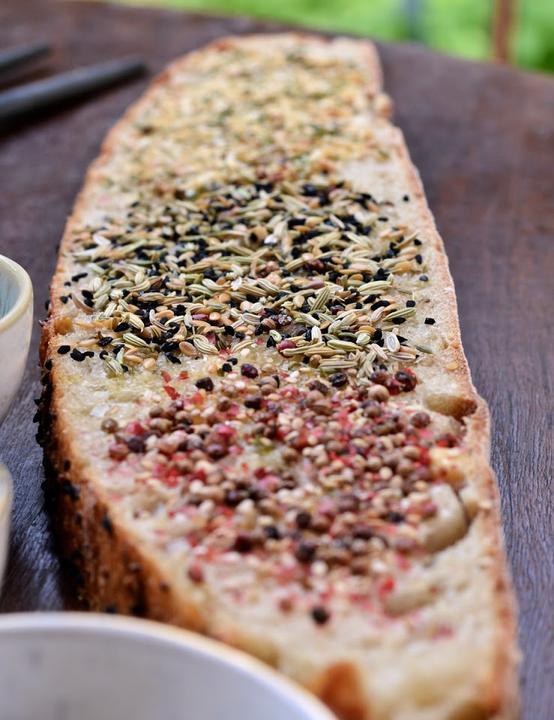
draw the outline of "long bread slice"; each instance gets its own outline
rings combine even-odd
[[[421,720],[517,716],[516,647],[513,603],[503,554],[496,485],[488,460],[489,424],[485,403],[475,392],[461,345],[454,290],[444,249],[401,134],[389,121],[390,100],[382,93],[379,60],[371,43],[288,34],[224,39],[173,63],[110,133],[89,174],[64,234],[43,341],[46,456],[57,480],[50,484],[65,555],[76,564],[90,608],[144,615],[198,630],[259,656],[317,693],[345,720]]]

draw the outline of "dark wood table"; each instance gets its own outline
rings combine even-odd
[[[552,717],[553,579],[553,512],[551,492],[551,402],[554,259],[554,82],[551,78],[440,56],[418,47],[380,45],[386,86],[396,103],[396,121],[403,129],[446,244],[457,289],[464,343],[476,384],[490,404],[494,428],[492,458],[499,479],[507,548],[520,605],[520,638],[525,657],[523,669],[524,717],[528,720],[546,720]],[[86,168],[97,153],[102,136],[129,103],[141,93],[147,80],[106,92],[89,101],[77,103],[13,128],[0,139],[0,250],[27,267],[35,286],[36,329],[24,384],[0,433],[0,455],[15,477],[15,501],[10,559],[0,609],[6,611],[74,608],[71,589],[52,549],[47,519],[43,509],[41,452],[35,441],[33,398],[38,397],[37,337],[60,235]],[[130,53],[141,53],[155,72],[170,59],[223,34],[267,29],[271,26],[240,18],[226,19],[87,3],[50,3],[43,0],[3,0],[0,9],[0,47],[41,39],[53,41],[57,49],[49,68],[56,71]]]

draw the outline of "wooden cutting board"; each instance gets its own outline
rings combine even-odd
[[[492,460],[499,478],[506,541],[520,606],[521,643],[526,656],[523,671],[524,717],[528,720],[547,720],[554,705],[552,676],[553,586],[551,473],[552,429],[548,424],[551,398],[548,382],[553,375],[552,314],[554,274],[554,81],[546,77],[443,57],[417,47],[380,45],[386,87],[396,103],[396,121],[403,129],[447,247],[458,296],[464,344],[477,387],[490,404],[493,422]],[[25,266],[32,275],[36,297],[36,329],[24,384],[0,434],[0,456],[13,472],[16,487],[11,553],[0,609],[4,611],[75,608],[68,576],[57,563],[43,506],[41,452],[34,439],[33,400],[39,393],[37,361],[38,320],[44,315],[44,304],[63,227],[86,168],[97,153],[104,133],[144,88],[146,81],[139,81],[20,125],[0,138],[0,250]],[[141,53],[155,72],[170,59],[223,34],[265,30],[271,26],[241,18],[230,19],[126,8],[85,2],[62,3],[39,0],[2,0],[0,11],[0,48],[45,38],[57,46],[50,70],[57,71],[131,53]]]

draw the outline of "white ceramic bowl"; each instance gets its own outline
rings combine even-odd
[[[0,616],[0,691],[2,720],[196,720],[333,720],[334,716],[311,695],[257,661],[239,652],[191,633],[148,621],[88,613],[27,613]]]
[[[0,424],[4,418],[19,387],[25,367],[29,348],[32,327],[33,307],[33,299],[32,284],[28,274],[18,264],[0,254]]]
[[[0,255],[0,425],[6,415],[21,382],[25,368],[31,336],[33,312],[33,296],[31,280],[25,270],[12,260]],[[12,497],[12,480],[7,468],[0,463],[0,584],[3,576],[8,546],[9,522]]]

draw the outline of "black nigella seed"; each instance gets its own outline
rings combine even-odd
[[[68,296],[61,296],[60,299],[63,304],[66,304],[68,302],[69,298]]]
[[[347,376],[343,373],[339,372],[331,375],[330,380],[331,384],[335,387],[340,387],[344,386],[347,382]]]
[[[104,347],[110,344],[113,340],[114,339],[110,336],[105,336],[101,338],[98,341],[99,346]]]
[[[195,383],[197,388],[206,390],[207,391],[212,391],[214,388],[214,384],[211,378],[209,377],[205,377],[200,379]]]
[[[233,368],[233,366],[229,363],[225,362],[227,363],[223,363],[221,370],[225,373],[231,372]]]
[[[82,272],[72,276],[71,280],[74,282],[78,282],[81,279],[87,276],[88,273],[86,272]]]
[[[103,359],[107,357],[108,356],[108,352],[105,350],[104,350],[99,353],[100,360],[101,359]]]
[[[181,360],[177,357],[174,355],[170,353],[166,353],[166,356],[169,361],[174,364],[181,364]]]
[[[409,307],[414,307],[416,306],[416,302],[413,300],[409,300],[406,302],[406,306]]]
[[[379,268],[377,272],[374,274],[373,279],[374,281],[378,281],[385,280],[388,278],[389,272],[382,268]]]
[[[81,292],[84,298],[91,299],[93,298],[93,292],[87,289],[83,289]]]
[[[419,246],[423,245],[421,240],[416,238],[415,240],[414,238],[414,245]]]
[[[269,336],[266,342],[266,347],[270,348],[271,347],[275,347],[277,344],[276,340],[273,337]]]
[[[430,317],[426,317],[424,321],[425,324],[430,325],[434,325],[436,321],[435,320],[434,318]]]
[[[403,324],[406,320],[406,318],[401,317],[397,317],[392,319],[392,323],[398,325]]]
[[[60,345],[57,350],[58,354],[63,355],[68,353],[71,351],[71,347],[68,345]]]
[[[53,365],[52,360],[48,359],[44,364],[44,366],[47,370],[51,370]]]
[[[418,264],[422,264],[423,260],[422,256],[421,254],[417,254],[415,257],[415,259]]]
[[[71,351],[70,356],[74,361],[80,362],[84,361],[86,358],[86,354],[82,352],[75,348]]]
[[[121,322],[115,327],[115,331],[120,332],[127,331],[130,327],[129,323],[125,322]]]
[[[282,535],[277,526],[271,525],[266,527],[265,527],[264,531],[267,537],[267,538],[277,540],[281,539]]]
[[[228,360],[232,365],[236,365],[238,363],[238,359],[234,357],[230,357]]]
[[[419,276],[419,280],[423,282],[427,282],[429,279],[428,275],[424,274],[423,274]]]
[[[326,623],[329,619],[330,615],[328,611],[325,607],[321,606],[314,606],[311,611],[311,615],[313,619],[317,624],[322,625]]]
[[[402,198],[404,202],[409,202],[410,198],[409,195],[406,194],[402,196],[404,197]]]

